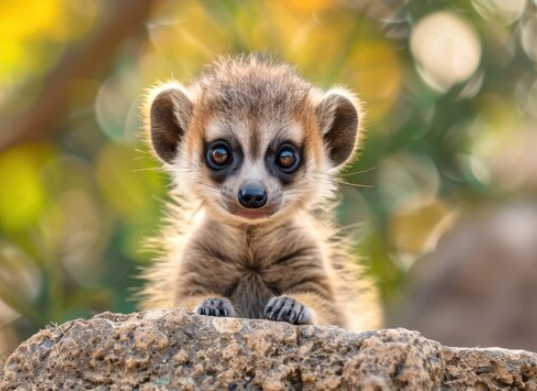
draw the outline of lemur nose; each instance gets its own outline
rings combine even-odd
[[[243,206],[247,208],[259,208],[265,205],[267,201],[268,197],[266,190],[262,186],[249,184],[239,190],[238,197],[239,203]]]

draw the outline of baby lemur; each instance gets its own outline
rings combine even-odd
[[[378,326],[374,289],[366,280],[358,278],[356,263],[347,253],[345,244],[332,225],[329,202],[335,189],[333,173],[351,159],[360,138],[361,108],[356,97],[344,89],[336,88],[324,92],[303,80],[291,66],[251,55],[223,59],[207,67],[201,75],[186,87],[176,82],[167,83],[152,90],[148,96],[146,111],[148,138],[153,149],[172,176],[180,205],[171,205],[166,227],[158,241],[162,250],[161,258],[145,271],[147,281],[141,304],[142,309],[179,308],[202,315],[255,318],[283,321],[298,325],[334,325],[354,329],[364,329]]]

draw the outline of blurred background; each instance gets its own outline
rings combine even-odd
[[[129,312],[136,309],[131,292],[141,285],[137,273],[154,255],[142,250],[143,238],[157,233],[169,180],[137,137],[141,127],[139,104],[145,88],[173,77],[185,83],[219,55],[262,50],[297,65],[306,78],[323,87],[342,84],[359,93],[367,108],[367,135],[359,160],[343,174],[344,181],[367,187],[342,186],[338,222],[352,233],[354,247],[380,290],[385,312],[385,326],[406,326],[450,345],[490,345],[537,350],[537,217],[537,5],[535,0],[434,0],[427,1],[333,0],[211,1],[117,0],[2,0],[0,7],[0,365],[19,342],[47,325],[106,311]]]

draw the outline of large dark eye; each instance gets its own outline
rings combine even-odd
[[[208,166],[212,169],[217,171],[222,169],[226,167],[232,160],[232,153],[228,145],[224,142],[218,142],[211,145],[208,149],[206,153],[206,161]]]
[[[291,173],[295,171],[298,167],[300,160],[299,155],[291,145],[285,144],[279,148],[279,150],[276,155],[275,163],[283,171],[287,173]]]

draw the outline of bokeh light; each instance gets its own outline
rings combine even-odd
[[[418,22],[413,31],[410,43],[411,52],[416,59],[418,68],[425,81],[432,87],[441,91],[446,91],[455,84],[467,80],[476,70],[480,62],[481,50],[479,39],[475,30],[463,17],[451,12],[441,11],[428,15]]]
[[[512,23],[519,19],[525,10],[527,1],[525,0],[472,0],[472,4],[482,17],[493,22],[495,22],[507,25]]]

